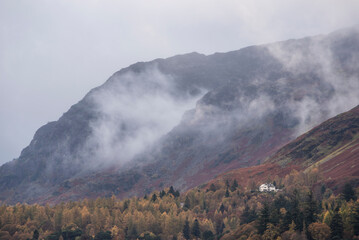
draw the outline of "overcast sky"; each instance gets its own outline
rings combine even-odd
[[[0,164],[18,157],[22,149],[28,145],[37,129],[48,122],[56,120],[91,89],[103,83],[116,71],[138,61],[147,61],[157,58],[163,58],[194,51],[207,54],[240,49],[245,46],[326,33],[345,27],[359,24],[359,1],[355,0],[273,0],[228,0],[224,1],[200,0],[128,0],[0,0]]]

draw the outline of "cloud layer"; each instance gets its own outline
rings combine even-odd
[[[185,111],[194,108],[196,101],[204,94],[199,92],[195,97],[188,94],[179,96],[172,76],[163,74],[157,69],[156,64],[148,67],[139,73],[129,72],[119,75],[115,75],[110,79],[111,83],[93,92],[90,97],[94,104],[96,109],[98,118],[90,123],[92,134],[82,151],[82,158],[86,158],[87,164],[95,167],[108,166],[108,164],[122,165],[155,144],[164,135],[179,123]]]
[[[167,1],[163,0],[145,1],[90,0],[85,2],[78,0],[63,0],[53,1],[35,0],[31,1],[23,0],[16,1],[4,0],[0,2],[0,127],[2,133],[0,139],[0,164],[19,155],[21,149],[29,143],[36,129],[48,121],[55,120],[73,104],[79,100],[92,88],[99,85],[115,71],[137,61],[147,61],[155,58],[195,51],[207,54],[232,50],[251,45],[328,32],[339,28],[359,24],[359,16],[356,11],[359,7],[359,2],[355,0],[346,0],[290,1],[280,0],[268,1],[254,0],[237,1],[233,0],[227,1],[197,0]]]

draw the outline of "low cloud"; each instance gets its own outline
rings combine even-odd
[[[295,79],[304,80],[302,86],[298,86],[292,94],[292,99],[284,103],[292,109],[299,122],[295,135],[302,134],[323,121],[338,114],[349,110],[359,104],[359,73],[357,69],[359,62],[357,51],[347,52],[343,53],[343,51],[350,51],[350,43],[346,42],[348,39],[354,41],[354,46],[358,41],[357,37],[359,32],[359,28],[343,29],[327,37],[320,36],[313,38],[307,38],[300,41],[287,41],[267,46],[272,55],[283,64],[284,70],[290,72]],[[285,84],[289,83],[290,79],[286,79]]]
[[[98,114],[98,118],[90,123],[92,131],[92,135],[86,143],[81,155],[91,160],[89,165],[93,167],[107,166],[114,164],[118,166],[128,162],[136,156],[155,144],[158,140],[180,122],[182,116],[185,111],[194,107],[196,102],[201,95],[193,96],[186,93],[180,97],[175,93],[177,92],[173,76],[162,74],[154,64],[140,73],[130,72],[114,76],[110,79],[111,83],[96,91],[91,95],[91,99],[94,103]]]

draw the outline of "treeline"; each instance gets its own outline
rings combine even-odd
[[[136,197],[120,201],[114,197],[63,203],[53,206],[18,204],[10,206],[4,204],[0,206],[0,239],[45,239],[52,240],[57,239],[143,239],[147,240],[168,239],[255,239],[262,240],[273,239],[277,240],[294,239],[359,239],[359,204],[358,195],[350,184],[346,185],[342,194],[335,195],[330,189],[320,183],[320,177],[315,169],[307,174],[294,171],[282,179],[277,176],[267,180],[283,188],[278,193],[261,193],[253,190],[255,185],[260,185],[252,181],[249,186],[243,186],[234,179],[223,179],[208,186],[193,189],[182,195],[172,187],[140,198]]]

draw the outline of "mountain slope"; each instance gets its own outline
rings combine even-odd
[[[219,53],[207,56],[196,53],[187,54],[145,63],[137,63],[116,73],[103,85],[92,90],[57,121],[49,123],[39,129],[28,147],[23,150],[19,158],[2,166],[0,170],[0,200],[11,202],[52,202],[115,194],[122,197],[141,194],[171,185],[183,190],[210,180],[213,176],[234,168],[257,165],[283,145],[311,127],[353,106],[358,99],[358,83],[359,69],[356,63],[359,58],[359,30],[355,28],[341,30],[328,35],[250,47],[227,53]]]
[[[346,182],[350,182],[354,185],[359,185],[359,105],[347,112],[338,115],[326,121],[282,147],[262,164],[254,167],[237,169],[223,174],[219,176],[208,184],[208,186],[213,183],[236,179],[243,187],[249,186],[251,181],[257,184],[265,182],[269,179],[273,181],[276,176],[283,178],[293,170],[308,172],[316,167],[322,177],[321,181],[333,189],[336,189],[341,186]]]

